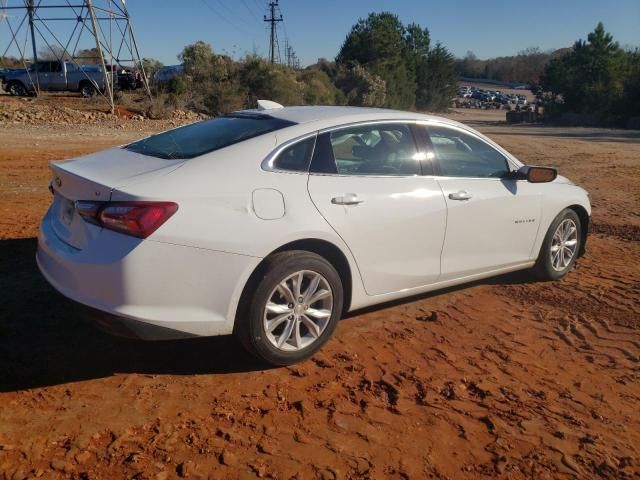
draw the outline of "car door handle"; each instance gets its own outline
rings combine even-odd
[[[467,192],[463,190],[453,193],[448,194],[449,199],[454,200],[462,201],[471,199],[472,195]]]
[[[356,205],[364,202],[358,198],[357,194],[352,193],[348,193],[343,196],[338,196],[331,199],[331,204],[342,205]]]

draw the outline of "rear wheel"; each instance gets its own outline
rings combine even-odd
[[[235,333],[245,347],[258,358],[272,365],[281,366],[295,363],[310,357],[324,345],[333,333],[342,311],[343,299],[342,283],[338,274],[332,265],[319,255],[304,251],[292,251],[275,254],[268,261],[264,272],[259,280],[251,298],[247,295],[249,306],[237,319]]]
[[[27,91],[24,85],[20,82],[16,81],[13,81],[8,84],[7,90],[11,95],[16,96],[27,96]]]
[[[87,82],[83,82],[80,86],[80,92],[83,97],[87,98],[92,96],[96,94],[96,90],[94,86],[91,83]]]
[[[576,212],[570,209],[564,209],[553,221],[544,239],[538,259],[534,268],[534,272],[540,279],[547,280],[556,280],[561,278],[574,268],[577,257],[580,250],[581,237],[581,222]]]

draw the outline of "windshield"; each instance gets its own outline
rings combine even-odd
[[[130,144],[124,147],[128,150],[145,155],[168,159],[187,159],[199,156],[263,134],[271,132],[293,125],[293,122],[275,118],[268,115],[241,112],[222,116],[188,125],[155,135]]]

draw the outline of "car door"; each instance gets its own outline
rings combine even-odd
[[[66,89],[66,76],[63,67],[63,62],[53,61],[50,63],[49,84],[49,90],[61,91]]]
[[[47,61],[43,61],[35,64],[35,69],[37,69],[37,82],[40,88],[44,90],[50,90],[51,76],[51,62]],[[36,78],[34,75],[33,80],[35,84]]]
[[[308,191],[315,206],[330,225],[345,242],[356,260],[367,295],[378,295],[412,288],[436,282],[440,275],[440,257],[446,225],[446,205],[439,186],[434,177],[422,175],[421,160],[426,154],[417,148],[413,134],[414,126],[406,122],[387,122],[345,127],[318,134],[308,182]]]
[[[447,225],[442,257],[442,281],[485,272],[530,261],[541,217],[541,198],[528,182],[511,178],[508,173],[514,169],[505,156],[483,139],[461,128],[439,124],[429,124],[427,128],[435,159],[436,177],[444,195],[447,206]]]

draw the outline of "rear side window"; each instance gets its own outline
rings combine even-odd
[[[300,141],[284,149],[276,158],[273,163],[273,168],[280,170],[307,172],[308,170],[315,142],[315,136],[310,138]]]
[[[130,144],[123,148],[131,151],[145,155],[168,159],[187,159],[199,156],[234,144],[239,142],[294,125],[292,122],[261,114],[251,114],[239,112],[188,125],[164,132]]]
[[[502,177],[509,172],[509,166],[505,157],[492,147],[483,141],[469,134],[450,128],[435,126],[428,126],[428,131],[440,170],[440,175],[453,177],[498,178]]]

